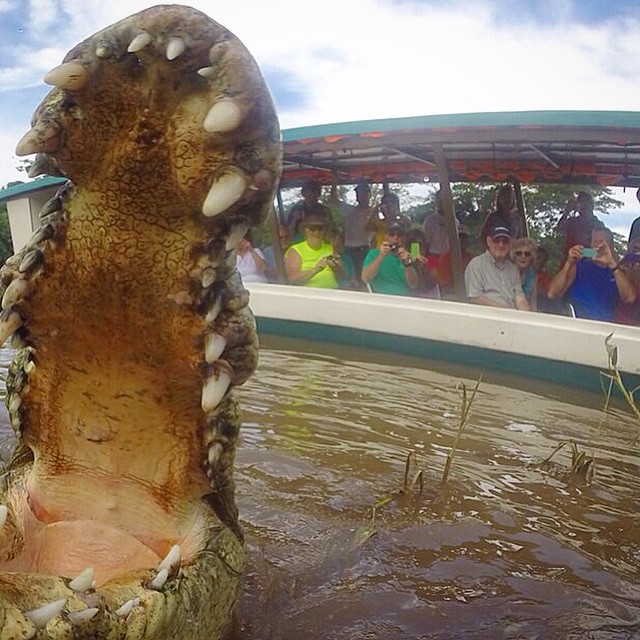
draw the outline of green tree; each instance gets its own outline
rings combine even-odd
[[[0,265],[4,263],[14,252],[11,238],[7,208],[6,203],[0,204]]]

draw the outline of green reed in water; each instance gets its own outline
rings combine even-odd
[[[442,478],[443,485],[447,481],[456,452],[461,435],[468,422],[469,414],[471,408],[480,384],[482,377],[480,377],[476,383],[470,397],[468,395],[466,386],[464,382],[460,382],[457,387],[457,391],[461,392],[461,404],[458,428],[453,444],[447,458]]]
[[[584,451],[580,451],[576,443],[572,441],[563,441],[558,444],[554,450],[540,465],[540,467],[546,466],[557,453],[566,446],[570,448],[572,457],[571,466],[569,473],[569,478],[578,479],[583,481],[588,484],[592,481],[595,470],[595,460],[592,456],[587,456]]]
[[[605,346],[608,356],[608,372],[601,372],[601,375],[609,380],[609,384],[606,397],[604,409],[605,414],[608,413],[609,406],[612,390],[614,384],[619,390],[638,421],[640,424],[640,409],[635,399],[635,395],[639,387],[637,387],[630,391],[626,387],[623,380],[617,365],[618,361],[618,349],[616,345],[611,344],[611,340],[614,334],[610,333],[605,340]],[[640,434],[640,430],[636,436],[636,442]]]

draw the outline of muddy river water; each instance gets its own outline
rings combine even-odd
[[[249,553],[248,571],[229,640],[492,639],[640,639],[640,445],[636,440],[640,427],[620,403],[605,420],[602,397],[516,378],[484,374],[446,484],[439,481],[458,426],[460,403],[459,382],[474,387],[479,371],[434,363],[431,369],[409,358],[363,359],[363,352],[327,348],[315,356],[305,351],[308,346],[267,340],[257,374],[238,392],[244,411],[243,433],[236,464],[237,497]],[[569,476],[570,452],[562,450],[542,469],[540,464],[562,441],[574,441],[583,452],[595,458],[595,474],[591,485]],[[410,478],[422,469],[423,485],[401,491],[408,452],[414,452]]]

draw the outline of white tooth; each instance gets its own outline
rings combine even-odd
[[[126,602],[119,608],[115,612],[117,616],[123,617],[128,615],[132,610],[135,606],[139,606],[140,602],[140,597],[135,597],[137,598],[131,599]]]
[[[4,527],[6,523],[8,514],[8,509],[6,505],[0,505],[0,528]]]
[[[218,73],[214,67],[205,67],[198,70],[197,73],[203,77],[207,79],[211,80],[215,79]]]
[[[96,47],[96,49],[95,53],[98,58],[106,58],[111,54],[111,50],[109,46],[105,45],[100,45]]]
[[[17,311],[7,309],[0,313],[0,347],[4,344],[10,335],[14,333],[23,323],[21,318]]]
[[[99,609],[94,607],[79,611],[69,612],[68,617],[70,621],[74,624],[79,624],[86,621],[90,620],[98,613]]]
[[[185,43],[183,39],[179,37],[173,37],[169,40],[166,51],[166,56],[168,60],[173,60],[179,56],[185,51],[186,47]]]
[[[69,586],[72,590],[80,592],[84,592],[90,589],[94,580],[95,574],[93,567],[89,567],[84,570],[69,583]]]
[[[170,572],[174,568],[179,567],[181,559],[181,551],[179,545],[174,545],[165,557],[157,567],[157,571],[161,571],[162,569],[166,569]]]
[[[248,225],[235,225],[231,230],[227,238],[225,247],[227,251],[232,251],[230,250],[235,249],[239,241],[243,238],[246,233],[248,229]]]
[[[213,411],[218,405],[229,387],[230,383],[230,376],[226,373],[221,371],[218,376],[209,378],[204,385],[202,391],[201,405],[204,412],[209,413]]]
[[[23,369],[24,370],[26,374],[30,374],[36,368],[35,361],[31,360],[24,364]]]
[[[205,118],[203,125],[205,131],[211,133],[231,131],[238,127],[242,119],[242,112],[236,101],[230,98],[223,98],[214,104],[209,110]]]
[[[15,153],[19,156],[25,156],[40,152],[50,152],[55,150],[58,146],[60,142],[59,132],[60,130],[59,126],[49,121],[44,123],[38,123],[20,139],[16,147]]]
[[[208,217],[213,217],[225,211],[238,201],[245,192],[247,185],[247,181],[244,176],[236,172],[229,172],[222,175],[213,183],[205,200],[202,209],[204,215]]]
[[[208,454],[208,462],[210,466],[215,465],[219,459],[223,449],[222,445],[217,442],[209,447]]]
[[[29,620],[39,629],[44,628],[49,620],[50,620],[61,612],[66,603],[66,599],[61,599],[47,604],[42,607],[29,611],[25,612],[25,617]]]
[[[3,295],[1,305],[3,310],[9,309],[22,300],[28,292],[30,288],[30,284],[29,281],[23,278],[15,278],[8,286]]]
[[[61,89],[66,89],[74,91],[82,89],[87,83],[89,79],[89,73],[80,63],[74,62],[67,62],[53,69],[46,74],[44,78],[44,82]]]
[[[216,319],[220,312],[222,307],[222,302],[219,296],[214,303],[208,311],[205,317],[206,323],[212,323]]]
[[[168,578],[168,569],[165,568],[160,570],[156,576],[150,583],[150,588],[155,590],[159,590],[163,587],[166,582]]]
[[[212,285],[216,280],[216,270],[210,267],[206,267],[201,273],[201,283],[203,288],[206,288]]]
[[[214,333],[208,333],[205,338],[205,359],[207,363],[212,364],[218,360],[225,348],[227,343],[226,339],[222,335]]]
[[[134,37],[127,49],[128,53],[133,53],[139,51],[148,45],[152,40],[151,35],[143,31]]]
[[[11,396],[8,407],[10,413],[14,413],[20,409],[22,402],[22,398],[16,392]]]

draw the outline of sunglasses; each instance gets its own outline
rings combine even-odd
[[[519,257],[531,257],[532,253],[530,251],[526,251],[518,250],[514,252],[515,255]]]
[[[310,224],[306,226],[308,230],[311,231],[317,232],[322,231],[326,228],[323,224]]]

